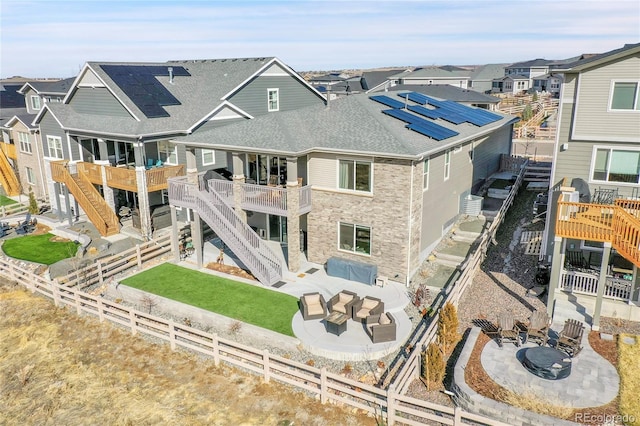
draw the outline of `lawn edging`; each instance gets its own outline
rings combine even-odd
[[[576,423],[560,419],[555,417],[539,414],[516,407],[482,396],[469,387],[465,381],[465,371],[478,337],[482,331],[480,327],[472,327],[454,368],[454,377],[452,383],[453,399],[455,404],[467,411],[499,420],[514,426],[522,426],[534,424],[538,425],[561,426],[566,426],[575,425]]]
[[[243,325],[233,335],[233,339],[240,343],[244,341],[255,342],[261,342],[267,346],[276,346],[286,351],[299,351],[298,347],[301,343],[298,339],[228,317],[200,308],[117,283],[109,285],[106,290],[105,296],[132,305],[143,313],[149,310],[140,302],[145,296],[153,299],[157,304],[152,310],[151,314],[159,316],[159,312],[179,318],[180,323],[186,318],[192,323],[191,327],[200,328],[196,323],[206,327],[210,326],[213,330],[204,330],[209,332],[228,335],[235,322]]]

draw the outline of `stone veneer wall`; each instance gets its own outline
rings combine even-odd
[[[423,197],[423,163],[419,162],[412,165],[413,181],[413,194],[411,206],[411,228],[410,249],[409,272],[409,278],[412,277],[422,264],[422,260],[420,257],[421,237],[422,233]]]
[[[311,262],[323,264],[332,256],[366,263],[378,265],[378,275],[385,275],[394,281],[403,282],[407,279],[407,263],[409,246],[419,245],[419,232],[417,242],[412,240],[409,244],[409,219],[411,176],[411,162],[407,160],[383,159],[375,158],[373,169],[373,191],[371,195],[316,189],[312,190],[313,209],[308,216],[308,257]],[[338,222],[361,225],[371,227],[371,255],[367,256],[338,250]],[[419,213],[412,211],[412,216]],[[414,208],[416,203],[414,195]]]
[[[453,399],[456,405],[467,411],[499,420],[514,426],[527,426],[532,425],[547,426],[564,426],[575,425],[576,423],[545,415],[539,414],[512,406],[483,396],[477,393],[466,384],[464,376],[465,370],[478,337],[481,331],[480,327],[473,327],[468,336],[454,369],[454,377],[451,389],[455,395]]]

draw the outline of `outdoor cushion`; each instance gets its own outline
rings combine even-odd
[[[356,312],[356,317],[361,318],[365,318],[369,313],[369,309],[368,309],[363,308]]]
[[[306,296],[306,300],[309,305],[314,304],[319,304],[320,302],[320,295],[318,294],[311,294],[313,295],[308,295]]]
[[[364,309],[370,310],[377,306],[378,305],[378,301],[371,299],[369,299],[365,298],[363,302],[362,307]]]
[[[347,303],[353,299],[353,296],[348,294],[340,293],[339,298],[339,302],[343,304],[343,305]]]
[[[319,303],[315,304],[310,304],[308,307],[308,314],[311,315],[318,315],[323,313],[324,311],[322,305]]]
[[[380,315],[379,324],[390,324],[391,322],[386,313],[383,313]]]

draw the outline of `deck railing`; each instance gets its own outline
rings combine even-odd
[[[216,190],[215,180],[208,181],[212,184],[207,187],[203,181],[198,185],[194,183],[189,183],[186,178],[174,178],[170,180],[169,191],[170,204],[194,209],[211,228],[238,257],[261,283],[268,285],[273,285],[282,278],[283,270],[282,263],[266,244],[240,217],[228,203]]]
[[[597,274],[577,271],[563,270],[561,273],[561,290],[569,292],[597,296],[598,282],[599,278]],[[632,282],[624,280],[607,277],[605,286],[604,297],[614,299],[628,301],[631,296],[631,292]]]
[[[102,169],[105,170],[107,185],[110,187],[133,192],[138,192],[137,175],[135,168],[109,166],[86,162],[77,162],[78,172],[83,172],[93,184],[103,185]],[[172,166],[168,165],[145,170],[147,185],[147,192],[153,192],[168,188],[168,179],[174,177],[185,175],[185,165],[180,165]]]
[[[287,188],[275,187],[244,183],[242,185],[244,194],[241,201],[241,208],[246,210],[259,212],[282,216],[287,216]],[[217,179],[213,179],[208,182],[212,187],[228,204],[234,205],[234,182]],[[308,213],[311,209],[311,186],[307,186],[299,187],[300,203],[299,214]]]
[[[616,204],[612,205],[565,202],[558,202],[556,225],[556,236],[590,241],[611,242],[613,247],[621,255],[640,268],[640,220],[638,216],[640,212],[640,203],[635,200],[616,200]]]

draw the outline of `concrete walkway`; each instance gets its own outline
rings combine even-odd
[[[530,342],[519,347],[512,343],[505,343],[501,349],[495,339],[487,343],[481,355],[481,362],[484,369],[493,380],[501,386],[520,395],[529,395],[555,406],[563,406],[575,408],[597,407],[609,403],[618,395],[620,380],[615,367],[591,348],[588,341],[588,333],[585,332],[582,343],[583,349],[572,361],[571,374],[566,378],[558,380],[549,380],[538,377],[527,370],[521,363],[527,348],[537,347],[535,343]],[[557,332],[551,331],[550,335],[552,339],[557,336]],[[554,325],[552,329],[561,330],[561,326]]]

